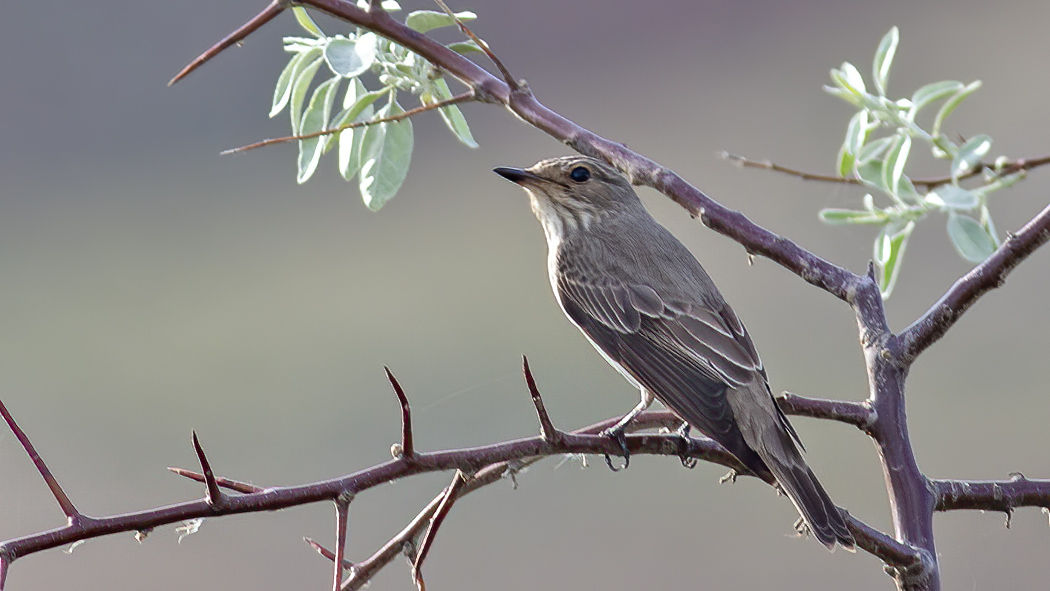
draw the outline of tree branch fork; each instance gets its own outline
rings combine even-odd
[[[891,334],[870,265],[867,274],[857,274],[825,260],[710,199],[676,173],[618,143],[599,136],[543,106],[524,82],[515,79],[484,42],[478,43],[501,72],[501,79],[453,51],[392,19],[375,0],[364,11],[348,0],[303,0],[304,4],[375,32],[419,54],[467,86],[474,101],[502,104],[527,123],[582,153],[604,159],[624,171],[634,183],[650,186],[674,200],[706,225],[742,245],[749,253],[764,256],[854,308],[869,374],[870,396],[865,402],[831,401],[788,395],[779,401],[788,413],[839,421],[857,427],[874,439],[886,476],[894,527],[893,535],[880,532],[851,517],[849,522],[860,548],[882,559],[901,589],[939,589],[939,575],[932,529],[932,512],[962,509],[1011,511],[1018,506],[1050,507],[1050,481],[1016,477],[1000,481],[930,480],[919,470],[910,443],[904,407],[904,384],[911,362],[938,339],[986,292],[1003,284],[1008,273],[1050,238],[1050,207],[1043,210],[979,266],[955,283],[924,315],[898,335]],[[413,448],[408,400],[392,375],[388,374],[402,407],[402,438],[391,461],[340,478],[294,487],[264,489],[215,476],[195,435],[194,444],[202,472],[174,471],[205,483],[206,495],[202,500],[106,518],[88,518],[79,513],[4,408],[4,417],[40,471],[70,523],[64,527],[0,543],[0,588],[14,558],[80,540],[125,531],[146,531],[157,525],[210,516],[278,509],[312,502],[333,501],[337,507],[337,550],[310,543],[335,563],[334,589],[358,589],[373,573],[403,551],[413,554],[413,577],[422,591],[422,560],[458,497],[505,477],[513,479],[519,468],[546,456],[568,454],[618,454],[620,446],[596,433],[612,424],[612,420],[569,433],[557,430],[547,415],[526,362],[525,375],[540,421],[542,435],[468,449],[421,453]],[[377,484],[423,472],[456,470],[455,479],[391,541],[365,561],[353,564],[345,561],[345,521],[351,498]],[[646,433],[627,437],[630,452],[702,459],[741,470],[732,456],[708,439]],[[275,0],[261,13],[193,61],[173,79],[173,83],[245,37],[291,6],[284,0]],[[678,421],[670,413],[644,413],[633,428],[673,427]],[[477,38],[463,25],[464,34]]]

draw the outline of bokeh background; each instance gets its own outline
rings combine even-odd
[[[283,146],[222,158],[218,151],[287,132],[286,119],[266,120],[274,81],[285,63],[280,38],[299,31],[287,14],[170,90],[165,84],[186,62],[264,7],[258,1],[106,2],[8,3],[0,28],[0,393],[83,512],[99,515],[194,499],[202,488],[165,472],[165,465],[196,466],[188,435],[195,428],[220,474],[265,485],[297,484],[336,476],[385,460],[398,434],[398,411],[381,369],[390,365],[411,395],[421,449],[474,445],[533,434],[538,429],[519,371],[520,354],[528,354],[556,424],[567,429],[625,412],[637,396],[562,317],[548,289],[543,238],[521,191],[489,172],[496,165],[527,165],[567,149],[491,105],[464,107],[482,149],[471,152],[457,143],[435,115],[417,119],[414,164],[401,194],[379,214],[369,212],[327,160],[309,185],[294,184],[294,147]],[[993,152],[1017,157],[1045,155],[1049,3],[1031,1],[653,1],[632,3],[474,0],[453,5],[480,13],[476,29],[550,107],[677,170],[715,198],[822,255],[859,272],[870,257],[873,230],[827,227],[815,219],[819,207],[859,205],[861,192],[734,168],[715,156],[723,149],[814,171],[831,170],[850,109],[821,91],[829,69],[848,59],[867,72],[876,43],[893,24],[903,33],[890,88],[902,96],[935,79],[983,80],[985,84],[952,118],[951,132],[994,136]],[[642,588],[888,589],[892,585],[875,560],[791,538],[792,506],[755,480],[719,486],[720,467],[684,471],[675,458],[638,458],[625,473],[546,460],[511,484],[494,486],[455,506],[424,569],[431,589]],[[919,463],[933,477],[1000,478],[1012,471],[1050,477],[1047,369],[1050,254],[1038,252],[915,364],[909,383],[909,418]],[[8,589],[325,589],[331,584],[329,564],[302,544],[301,536],[332,539],[332,507],[320,506],[214,520],[178,545],[172,527],[160,528],[141,546],[129,534],[91,541],[68,556],[56,550],[17,561]],[[741,247],[705,229],[660,195],[644,190],[642,199],[701,258],[756,339],[776,389],[856,400],[867,394],[853,316],[847,307],[763,259],[750,266]],[[1044,588],[1050,572],[1047,516],[1026,508],[1007,531],[1002,514],[956,513],[935,518],[946,589]],[[852,428],[798,418],[811,463],[836,500],[875,527],[890,527],[882,476],[872,445]],[[967,269],[945,237],[943,217],[921,223],[888,311],[895,331],[905,327]],[[363,559],[405,523],[449,478],[439,475],[415,478],[358,496],[351,513],[350,559]],[[17,443],[0,429],[0,538],[61,525],[63,517]],[[1050,172],[1039,171],[993,202],[1000,231],[1014,230],[1046,204]],[[372,589],[410,589],[408,570],[398,563],[377,577]]]

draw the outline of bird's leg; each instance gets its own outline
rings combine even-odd
[[[684,468],[693,469],[697,464],[697,459],[686,456],[689,448],[689,436],[691,427],[687,422],[683,422],[681,426],[677,429],[676,434],[680,439],[679,442],[679,458]]]
[[[630,453],[627,446],[625,435],[625,430],[628,424],[642,412],[646,410],[654,400],[653,395],[645,389],[641,389],[641,400],[633,409],[622,418],[612,427],[601,432],[600,435],[610,437],[620,445],[625,462],[622,468],[616,468],[613,464],[609,455],[605,453],[604,457],[609,468],[615,472],[629,467],[630,459]]]

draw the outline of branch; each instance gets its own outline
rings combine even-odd
[[[468,478],[461,470],[457,470],[452,481],[442,494],[439,502],[431,518],[417,550],[412,566],[412,577],[419,591],[425,591],[425,585],[421,571],[422,565],[431,548],[436,537],[437,532],[459,496],[459,492],[467,482]]]
[[[877,415],[867,401],[861,402],[830,400],[804,397],[790,392],[785,392],[775,400],[786,414],[837,421],[852,425],[867,432],[877,419]]]
[[[1010,514],[1016,507],[1040,507],[1050,509],[1050,480],[1029,480],[1019,473],[1014,473],[1009,480],[931,480],[930,483],[934,490],[936,502],[934,507],[936,511],[967,510],[1000,511]]]
[[[617,142],[602,137],[549,109],[537,100],[526,84],[510,86],[473,62],[429,38],[390,18],[385,11],[365,11],[346,0],[304,0],[301,4],[315,8],[352,24],[366,28],[416,53],[458,79],[474,91],[476,100],[503,104],[526,122],[581,153],[603,159],[622,170],[634,183],[649,186],[669,197],[709,227],[741,244],[748,253],[764,256],[793,272],[804,280],[850,303],[866,283],[861,277],[806,250],[795,243],[755,224],[741,213],[731,210],[712,200],[673,171]],[[273,18],[269,13],[272,6],[194,60],[176,79],[180,79],[197,67],[257,29],[259,23]]]
[[[985,293],[1003,285],[1009,273],[1037,249],[1050,239],[1050,206],[1047,206],[1015,234],[1010,235],[992,255],[960,279],[921,317],[899,335],[901,347],[901,359],[909,364],[923,351],[943,336],[968,309]]]
[[[349,123],[336,128],[323,130],[306,134],[267,139],[243,146],[222,151],[219,155],[227,155],[246,152],[251,150],[281,143],[314,138],[339,133],[345,130],[404,120],[424,112],[457,104],[477,100],[473,91],[469,91],[438,102],[425,104],[394,115],[364,121]]]

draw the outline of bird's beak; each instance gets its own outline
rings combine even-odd
[[[518,168],[504,167],[496,167],[493,171],[508,180],[522,186],[533,185],[547,181],[546,179],[527,170]]]

